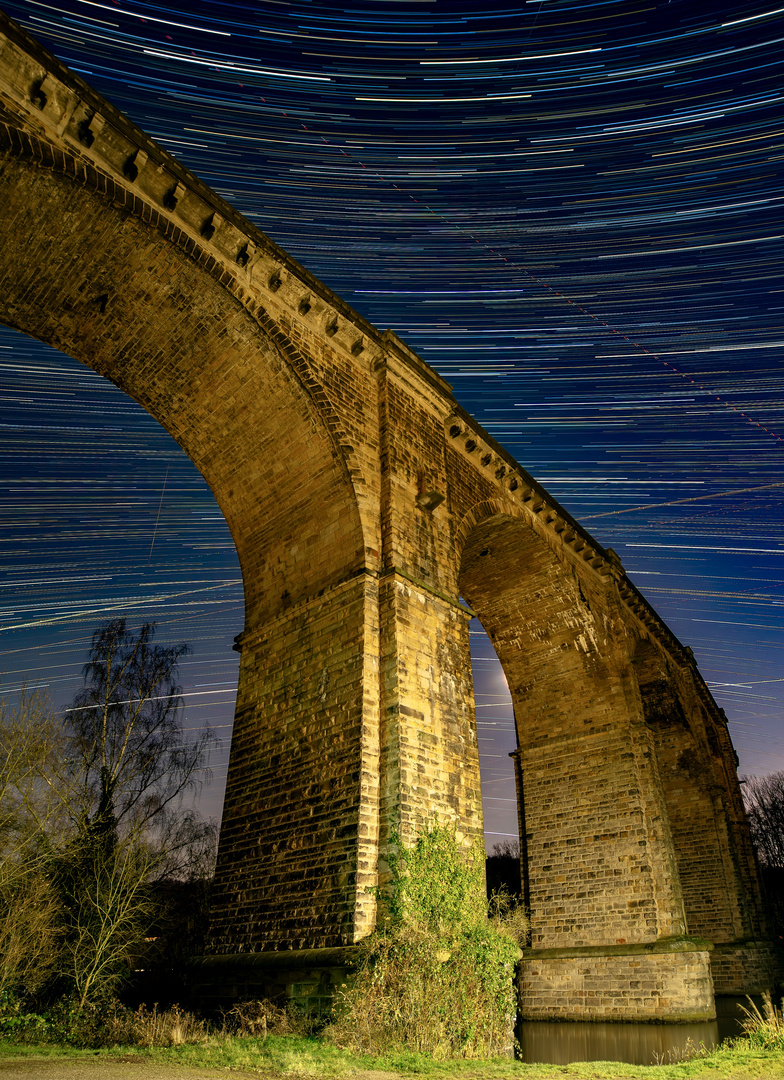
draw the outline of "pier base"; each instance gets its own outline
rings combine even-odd
[[[525,950],[518,979],[520,1014],[523,1019],[532,1020],[695,1022],[715,1019],[716,1014],[710,961],[712,945],[702,939],[674,938],[645,944]]]
[[[215,1015],[239,1002],[266,999],[281,1005],[293,1005],[307,1015],[324,1016],[330,1012],[336,994],[346,982],[347,976],[357,956],[357,947],[332,948],[204,956],[197,959],[190,966],[189,981],[190,999],[202,1012]]]
[[[743,940],[715,944],[711,957],[711,971],[716,995],[757,995],[767,991],[772,993],[778,980],[782,974],[782,957],[774,944],[768,941]]]

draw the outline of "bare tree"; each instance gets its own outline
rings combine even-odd
[[[752,838],[761,863],[768,866],[784,869],[784,772],[777,772],[764,777],[743,777],[743,790]]]
[[[51,975],[74,991],[80,1004],[113,994],[140,954],[152,923],[162,918],[159,881],[192,877],[204,885],[216,828],[182,803],[185,795],[199,787],[207,776],[206,755],[215,738],[208,729],[191,736],[182,725],[182,692],[177,680],[177,663],[189,650],[185,644],[168,647],[154,644],[155,624],[147,623],[135,634],[118,618],[95,630],[81,689],[62,719],[56,717],[46,698],[25,692],[14,707],[0,702],[0,989],[13,993],[35,992]]]
[[[182,728],[182,699],[177,677],[179,660],[191,650],[184,644],[166,647],[154,643],[155,623],[145,623],[135,636],[127,627],[125,619],[115,619],[98,628],[93,635],[89,658],[83,669],[84,685],[65,714],[65,728],[68,744],[66,771],[69,807],[81,830],[89,829],[98,836],[116,839],[121,833],[144,828],[179,802],[184,794],[197,788],[204,780],[206,755],[215,738],[208,729],[189,739]]]
[[[108,850],[99,845],[88,847],[79,844],[69,854],[69,872],[60,874],[60,890],[66,913],[66,926],[62,972],[75,991],[80,1008],[88,1001],[109,996],[130,972],[134,961],[143,947],[145,936],[155,913],[155,904],[149,885],[152,860],[150,851],[135,838],[126,837]]]
[[[67,753],[57,781],[73,830],[72,840],[61,849],[55,878],[65,915],[63,974],[75,990],[80,1004],[112,993],[130,970],[157,913],[153,880],[182,871],[192,852],[199,850],[215,827],[181,806],[184,795],[198,788],[208,774],[205,757],[215,738],[208,728],[191,737],[182,726],[182,691],[177,679],[178,661],[191,650],[184,644],[166,647],[154,643],[155,625],[147,622],[134,634],[123,619],[115,619],[98,628],[93,635],[89,658],[83,669],[84,685],[63,717]]]
[[[767,899],[775,937],[781,940],[784,936],[784,772],[777,772],[764,777],[743,777],[742,787],[752,838],[759,858],[761,875]]]

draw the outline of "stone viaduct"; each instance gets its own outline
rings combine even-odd
[[[519,975],[521,1013],[529,1018],[666,1019],[711,1017],[715,993],[754,991],[770,984],[773,961],[760,910],[759,889],[725,716],[712,699],[692,659],[625,575],[617,555],[604,549],[457,404],[447,383],[389,330],[381,334],[7,18],[0,14],[0,321],[65,351],[123,388],[172,434],[207,480],[231,530],[243,572],[246,621],[238,640],[241,665],[208,958],[201,972],[227,998],[255,983],[288,984],[291,992],[324,989],[375,922],[375,893],[391,826],[407,840],[436,815],[474,838],[483,828],[468,636],[472,608],[495,644],[512,693],[518,734],[517,769],[525,890],[533,932]]]

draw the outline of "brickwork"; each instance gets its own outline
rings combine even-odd
[[[520,774],[525,804],[527,861],[533,944],[542,947],[645,941],[686,931],[666,820],[662,812],[650,742],[624,691],[618,646],[611,638],[614,614],[606,597],[593,595],[555,557],[527,523],[493,515],[474,528],[464,547],[461,590],[480,616],[493,641],[509,681],[518,732]]]
[[[690,669],[679,669],[649,640],[641,640],[636,647],[633,665],[640,692],[645,720],[653,735],[684,900],[689,931],[715,943],[711,963],[716,993],[733,994],[743,985],[756,988],[773,985],[776,960],[769,947],[754,944],[767,933],[758,874],[734,771],[728,771],[733,754],[722,713],[709,714],[698,697]]]
[[[651,948],[628,952],[585,950],[574,955],[553,955],[547,952],[522,961],[519,988],[520,1011],[523,1018],[530,1020],[558,1020],[696,1022],[714,1019],[716,1015],[708,951],[704,943],[664,942],[655,950]]]
[[[457,405],[447,384],[391,332],[379,332],[0,13],[0,321],[65,350],[119,385],[168,429],[205,476],[231,529],[242,569],[246,600],[238,700],[217,874],[211,946],[214,971],[244,970],[231,985],[295,985],[297,963],[315,986],[376,923],[374,884],[384,880],[386,845],[394,828],[408,841],[427,820],[452,821],[468,841],[481,833],[481,799],[465,597],[495,642],[512,693],[517,727],[524,881],[531,906],[533,953],[525,966],[540,1009],[584,1015],[629,1017],[686,1015],[689,995],[705,1011],[705,948],[666,946],[673,936],[699,932],[719,945],[716,985],[759,984],[770,976],[769,954],[748,942],[764,941],[757,880],[727,727],[689,655],[627,579],[614,552],[605,550]]]
[[[376,884],[376,865],[379,737],[377,714],[372,707],[378,675],[378,658],[372,640],[362,641],[376,606],[376,585],[363,576],[327,591],[323,596],[296,606],[266,625],[263,631],[243,635],[240,685],[232,744],[213,905],[211,950],[219,953],[343,946],[350,944],[372,928],[372,896],[366,890]]]
[[[727,889],[721,817],[720,791],[713,773],[712,762],[702,742],[695,734],[677,694],[677,683],[671,672],[656,668],[656,661],[663,665],[663,657],[648,644],[648,664],[641,659],[643,653],[642,642],[635,665],[638,675],[645,719],[654,734],[657,754],[691,932],[707,936],[712,940],[732,940],[751,928],[744,927],[736,896]],[[711,795],[718,797],[718,807]]]
[[[381,805],[380,809],[384,840],[388,839],[390,828],[397,828],[404,843],[411,844],[422,827],[436,820],[457,826],[468,843],[482,833],[479,763],[468,645],[468,617],[466,611],[396,573],[384,579],[382,613],[385,629],[384,639],[382,701],[384,708]]]
[[[763,993],[781,980],[781,957],[779,952],[770,942],[760,941],[746,941],[716,945],[711,955],[711,969],[715,993],[736,996]]]

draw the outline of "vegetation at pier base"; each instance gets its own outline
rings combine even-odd
[[[380,898],[381,918],[378,930],[364,943],[361,966],[336,1003],[336,1019],[324,1036],[338,1046],[376,1054],[402,1047],[441,1059],[490,1057],[511,1047],[515,1002],[512,975],[528,927],[523,912],[504,896],[494,898],[489,918],[484,883],[484,854],[478,842],[466,848],[455,831],[440,825],[423,831],[412,848],[403,848],[395,837],[388,859],[392,879]]]

